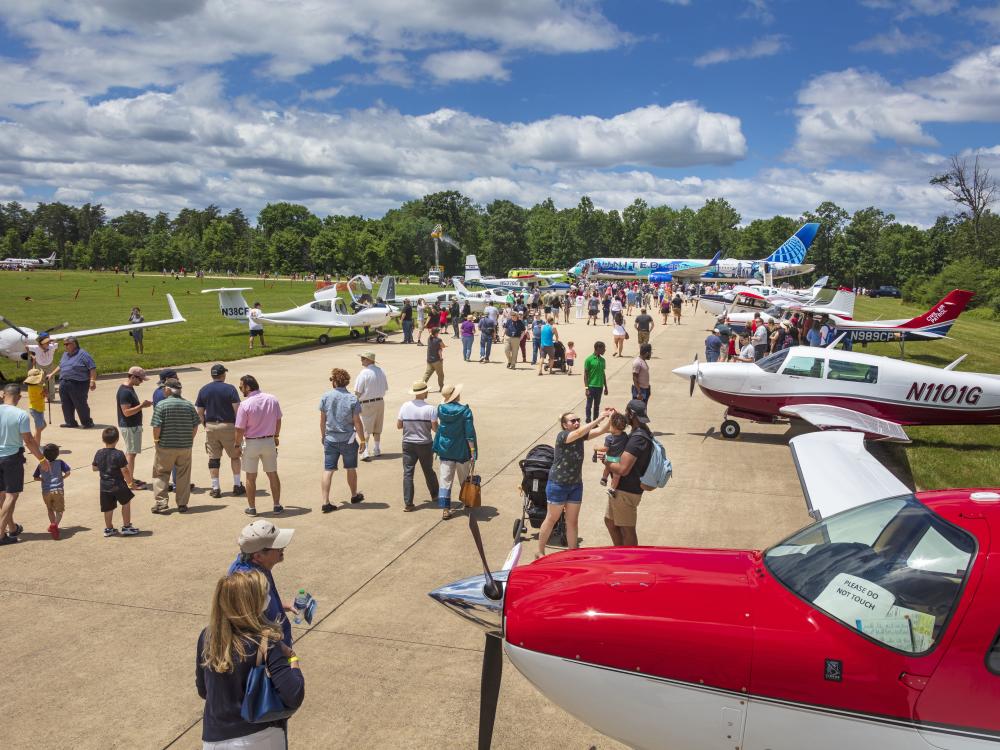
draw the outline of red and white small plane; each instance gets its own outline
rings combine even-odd
[[[964,355],[943,369],[886,357],[833,349],[838,340],[825,348],[801,346],[787,348],[753,363],[702,363],[696,362],[672,370],[678,376],[690,379],[692,394],[696,383],[706,396],[728,407],[720,431],[725,438],[734,438],[740,434],[740,425],[732,417],[772,423],[788,418],[800,418],[819,428],[859,431],[870,438],[909,442],[901,425],[1000,424],[1000,376],[955,370]]]
[[[625,547],[570,550],[515,568],[519,551],[516,546],[501,572],[469,578],[434,591],[430,596],[486,632],[481,692],[478,748],[490,748],[504,655],[546,697],[598,731],[640,750],[842,750],[846,748],[889,750],[976,750],[1000,747],[1000,601],[995,593],[1000,587],[1000,489],[911,492],[864,450],[861,434],[815,433],[794,438],[792,444],[808,504],[818,521],[766,550]]]
[[[831,317],[836,315],[838,320],[852,320],[856,296],[852,290],[840,289],[834,294],[833,298],[826,302],[813,301],[808,303],[803,303],[775,300],[772,305],[761,311],[755,304],[749,307],[755,312],[731,312],[718,317],[727,323],[735,333],[742,333],[747,331],[755,315],[759,314],[762,321],[766,323],[773,322],[777,323],[791,316],[795,312],[807,312],[817,316],[825,315]],[[740,294],[745,300],[749,296]]]

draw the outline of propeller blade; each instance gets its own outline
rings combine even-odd
[[[64,321],[64,322],[41,328],[40,331],[44,331],[50,334],[62,329],[69,327],[69,321]]]
[[[478,750],[490,750],[491,746],[502,675],[503,656],[502,651],[502,639],[496,636],[486,635],[481,680],[481,689],[478,746]]]
[[[25,337],[30,338],[30,335],[11,321],[4,316],[0,316],[0,320],[4,323],[9,327],[16,331],[20,334]]]
[[[698,357],[696,352],[694,359],[694,363],[696,368],[696,373],[690,376],[689,391],[689,397],[692,397],[695,387],[697,376]]]
[[[503,596],[503,588],[493,577],[486,558],[478,523],[475,517],[475,508],[469,507],[469,527],[475,542],[483,566],[486,583],[483,588],[483,593],[489,598],[495,600],[500,600]]]

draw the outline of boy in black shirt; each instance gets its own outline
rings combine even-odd
[[[97,451],[92,462],[92,469],[100,473],[100,506],[105,522],[104,537],[111,537],[118,533],[113,524],[113,514],[116,506],[121,505],[123,525],[120,532],[124,536],[138,535],[139,530],[130,523],[130,502],[134,495],[128,487],[133,481],[125,454],[116,448],[120,436],[118,428],[108,427],[102,431],[102,441],[105,447]]]

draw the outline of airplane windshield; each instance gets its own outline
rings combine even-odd
[[[790,349],[782,349],[756,362],[757,366],[769,373],[776,373],[780,368],[782,364],[788,355]]]
[[[765,562],[771,573],[791,591],[831,617],[890,648],[912,654],[929,651],[938,640],[957,603],[977,547],[971,535],[945,521],[911,495],[877,501],[838,514],[806,528],[766,552]]]

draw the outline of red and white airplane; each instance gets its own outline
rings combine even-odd
[[[776,301],[761,310],[758,305],[743,306],[740,310],[752,310],[725,313],[719,316],[720,320],[724,320],[735,333],[742,333],[748,330],[756,314],[760,315],[761,320],[766,323],[773,322],[777,323],[784,319],[790,318],[794,312],[809,313],[817,316],[825,315],[831,318],[836,315],[838,320],[852,320],[856,296],[852,290],[839,289],[828,302],[815,301],[807,303]],[[738,295],[745,300],[750,299],[752,295],[742,294]]]
[[[1000,490],[948,490],[913,494],[865,451],[860,434],[815,432],[792,441],[806,496],[818,521],[765,551],[644,547],[571,550],[516,568],[517,547],[500,573],[472,577],[435,591],[430,596],[486,631],[480,706],[479,749],[490,748],[504,654],[543,695],[593,728],[634,748],[684,750],[840,750],[847,748],[890,750],[975,750],[1000,747],[1000,598]],[[844,510],[829,516],[828,505]]]
[[[870,438],[908,442],[902,425],[1000,424],[1000,376],[954,370],[965,355],[942,369],[886,357],[833,349],[837,341],[824,348],[801,346],[787,348],[753,363],[702,363],[696,362],[672,370],[678,376],[690,379],[692,394],[696,383],[706,396],[728,407],[720,430],[725,438],[736,438],[741,427],[732,417],[771,423],[787,418],[800,418],[821,429],[843,429],[861,432]]]

